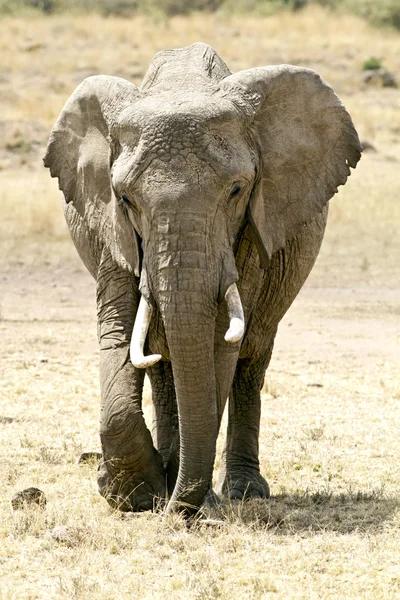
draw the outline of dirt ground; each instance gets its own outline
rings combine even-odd
[[[396,287],[370,286],[367,279],[354,285],[323,286],[318,283],[318,274],[312,274],[299,296],[281,324],[274,353],[283,364],[297,354],[305,353],[310,361],[323,361],[329,356],[330,361],[335,362],[337,371],[345,373],[351,363],[372,373],[386,361],[398,362],[399,358],[400,330],[400,289]],[[17,264],[2,265],[1,276],[2,289],[1,310],[2,322],[1,327],[11,344],[13,339],[19,351],[23,348],[32,353],[43,350],[31,342],[33,332],[50,328],[56,338],[60,338],[61,347],[57,343],[57,351],[62,350],[63,355],[72,356],[85,352],[92,352],[94,361],[97,355],[95,298],[95,283],[70,249],[69,264],[42,263],[37,266],[21,261]],[[81,332],[79,339],[68,334],[72,327]]]
[[[131,524],[114,514],[97,494],[95,463],[83,468],[76,464],[81,451],[98,450],[98,362],[94,284],[68,241],[49,247],[46,260],[32,260],[33,249],[25,248],[25,258],[1,264],[1,321],[0,464],[2,479],[3,547],[0,552],[5,576],[0,578],[0,598],[102,598],[129,597],[226,598],[232,585],[241,598],[397,598],[400,591],[398,560],[400,453],[398,434],[400,427],[400,288],[393,286],[369,285],[367,276],[353,284],[324,285],[327,264],[332,258],[328,242],[308,282],[282,322],[263,394],[263,412],[260,442],[262,470],[271,484],[272,501],[228,508],[216,516],[216,531],[201,525],[191,542],[182,524],[161,521],[156,525],[147,515]],[[45,492],[49,504],[45,515],[12,513],[8,505],[14,492],[34,484]],[[114,582],[122,567],[129,571],[127,588]],[[54,527],[67,526],[68,536],[63,540],[54,539]],[[151,405],[148,390],[145,403],[145,416],[150,419]],[[119,561],[111,567],[108,560],[117,553]],[[167,546],[153,554],[163,538]],[[10,585],[9,572],[19,573]]]
[[[289,386],[293,394],[297,391],[311,413],[304,417],[304,422],[321,422],[344,419],[338,396],[344,394],[351,405],[354,422],[347,422],[346,428],[360,428],[357,415],[361,409],[365,417],[371,419],[371,428],[388,407],[385,400],[388,393],[398,400],[400,396],[400,288],[389,276],[386,286],[370,280],[369,270],[357,269],[357,278],[353,273],[355,257],[343,258],[333,253],[330,233],[315,267],[305,286],[280,325],[272,361],[266,379],[266,399],[264,410],[280,411],[283,403],[286,416],[297,412],[296,400],[285,404],[286,397],[281,390]],[[1,285],[2,289],[0,330],[3,342],[1,351],[2,379],[6,386],[22,385],[22,389],[10,405],[3,387],[1,398],[1,416],[6,419],[26,419],[26,393],[20,371],[25,369],[27,380],[32,374],[38,386],[55,388],[61,378],[64,385],[76,386],[76,373],[82,370],[79,377],[84,378],[84,369],[89,369],[93,387],[93,403],[84,409],[90,411],[93,424],[88,440],[82,439],[82,447],[97,446],[97,373],[98,353],[96,333],[95,284],[76,254],[71,242],[66,241],[48,246],[43,259],[43,246],[38,257],[36,247],[27,245],[19,259],[3,262],[1,270]],[[374,414],[369,414],[358,405],[360,400],[374,403]],[[390,417],[392,427],[400,426],[396,410]],[[329,285],[327,274],[331,268],[333,284]],[[374,472],[385,470],[384,463],[374,468]],[[305,395],[311,395],[312,404],[306,404]],[[36,421],[38,407],[32,407]],[[149,413],[150,398],[147,393],[147,405]],[[337,261],[336,268],[331,264],[333,259]],[[261,434],[268,437],[267,429]]]

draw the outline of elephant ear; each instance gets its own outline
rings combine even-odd
[[[121,78],[105,76],[94,76],[86,79],[76,89],[63,108],[50,136],[44,159],[44,165],[50,168],[51,177],[57,177],[67,205],[72,203],[88,229],[92,231],[97,243],[108,246],[114,259],[123,267],[139,275],[139,254],[138,241],[127,216],[117,205],[111,182],[111,168],[114,147],[113,134],[119,115],[123,109],[135,102],[139,95],[136,86]]]
[[[254,240],[259,251],[261,268],[266,268],[274,252],[281,248],[321,211],[335,193],[339,185],[343,185],[360,158],[362,149],[350,116],[330,86],[314,71],[289,65],[282,65],[246,70],[225,78],[220,86],[222,93],[228,96],[251,123],[254,135],[259,146],[260,162],[258,175],[249,204],[249,218]]]

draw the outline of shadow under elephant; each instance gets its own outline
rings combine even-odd
[[[241,523],[256,529],[265,529],[277,535],[291,535],[307,533],[320,533],[329,531],[344,535],[356,532],[362,532],[369,533],[381,530],[394,519],[400,508],[400,497],[385,495],[381,488],[367,492],[354,490],[337,494],[327,491],[288,493],[278,494],[267,500],[255,499],[244,501],[230,501],[209,512],[208,517],[203,523],[223,526],[230,523]]]

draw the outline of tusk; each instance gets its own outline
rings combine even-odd
[[[230,321],[230,325],[228,330],[225,335],[225,340],[230,343],[237,342],[241,340],[243,336],[245,326],[243,309],[239,293],[235,282],[228,289],[225,295],[225,299],[227,304]]]
[[[161,355],[159,354],[144,356],[143,351],[146,338],[149,327],[153,309],[147,302],[143,295],[141,297],[132,334],[130,346],[130,355],[131,361],[136,368],[146,368],[151,366],[161,359]]]

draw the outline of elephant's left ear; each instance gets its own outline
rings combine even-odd
[[[121,78],[100,75],[90,77],[84,80],[73,93],[63,108],[52,130],[44,159],[44,165],[49,168],[52,177],[57,177],[68,208],[76,211],[74,221],[79,222],[82,232],[89,230],[96,244],[108,247],[113,257],[121,266],[139,275],[139,251],[137,242],[128,218],[116,205],[111,180],[111,166],[113,159],[113,135],[120,113],[127,107],[132,106],[139,96],[136,86]]]
[[[273,253],[284,246],[286,241],[298,233],[303,225],[315,217],[337,191],[337,187],[344,184],[350,174],[350,167],[355,167],[361,155],[362,148],[351,119],[345,108],[330,86],[323,81],[314,71],[289,65],[281,65],[247,70],[225,78],[219,86],[223,95],[231,99],[251,124],[260,152],[260,171],[249,205],[249,219],[260,256],[261,266],[266,268]]]

